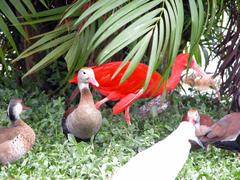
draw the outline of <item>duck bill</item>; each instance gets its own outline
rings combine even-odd
[[[95,78],[89,78],[88,81],[89,83],[97,87],[99,87],[99,84]]]
[[[204,76],[208,76],[207,75],[202,68],[198,65],[196,61],[194,60],[191,68],[194,70],[196,75]]]
[[[32,108],[27,106],[23,104],[22,104],[22,109],[25,110],[30,110]]]

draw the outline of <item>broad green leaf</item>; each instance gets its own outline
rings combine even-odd
[[[73,25],[75,29],[86,17],[87,17],[100,8],[110,2],[108,1],[110,0],[99,0],[93,4],[86,10],[82,13],[82,14],[77,20],[74,24],[75,25]]]
[[[101,61],[116,47],[122,44],[128,40],[129,39],[133,37],[139,37],[138,34],[142,31],[156,22],[160,18],[154,18],[161,10],[162,9],[157,9],[145,15],[137,20],[132,24],[116,36],[102,51],[98,57],[99,61]],[[136,39],[138,38],[134,38]]]
[[[183,4],[179,2],[181,1],[176,1],[177,4],[176,5],[174,11],[175,9],[176,23],[176,29],[173,47],[172,50],[171,57],[170,57],[172,61],[171,64],[172,64],[175,57],[177,56],[181,41],[182,36],[182,32],[183,28],[184,19]],[[174,7],[174,3],[172,3],[173,8]]]
[[[155,68],[157,61],[157,53],[159,41],[158,29],[158,25],[156,25],[154,29],[152,42],[151,55],[150,53],[149,65],[147,73],[146,80],[144,86],[144,90],[146,90],[146,88],[147,88],[150,81],[150,79],[152,75],[155,70]]]
[[[20,24],[17,18],[10,8],[6,2],[7,1],[1,0],[0,3],[0,9],[3,13],[15,27],[24,38],[27,39],[27,35],[22,26],[18,25]]]
[[[30,20],[28,13],[23,5],[21,1],[17,0],[10,0],[10,1],[17,11],[28,21]]]
[[[167,10],[169,14],[170,26],[171,27],[170,32],[171,34],[169,44],[170,53],[168,61],[168,66],[169,68],[171,63],[172,65],[173,58],[172,54],[175,41],[176,31],[176,17],[173,7],[175,6],[172,6],[167,0],[166,4]],[[170,72],[169,69],[168,72]]]
[[[120,39],[112,43],[113,41],[105,48],[97,58],[98,63],[102,63],[106,61],[108,59],[113,55],[123,48],[130,44],[146,33],[150,31],[154,26],[153,25],[148,27],[144,26],[138,29],[138,31],[133,31],[131,35],[124,39]],[[146,23],[148,23],[153,24],[150,21]],[[104,56],[102,53],[105,53]],[[155,19],[152,20],[155,21]]]
[[[35,48],[30,51],[19,56],[18,59],[21,58],[21,59],[29,56],[38,52],[46,50],[54,47],[64,42],[68,41],[68,40],[73,38],[76,33],[74,32],[69,34],[68,34],[53,40],[49,42]]]
[[[77,61],[80,55],[81,51],[80,52],[80,47],[81,47],[79,34],[77,34],[74,38],[73,43],[65,57],[65,60],[67,64],[68,72],[69,70],[70,72],[71,68],[72,70]]]
[[[92,40],[89,44],[90,47],[96,39],[111,26],[114,27],[116,26],[112,25],[116,22],[118,22],[119,25],[119,19],[121,18],[130,12],[142,5],[144,3],[149,1],[142,0],[138,0],[140,1],[134,1],[121,8],[113,14],[105,21],[103,23],[99,28],[92,39]],[[127,19],[125,19],[126,22],[130,21]]]
[[[132,58],[136,53],[142,44],[142,41],[139,41],[132,49],[129,53],[124,59],[121,64],[112,76],[111,79],[114,79],[115,77],[122,69],[127,63],[131,58],[132,60]]]
[[[60,20],[62,16],[61,14],[57,14],[59,15],[48,16],[50,17],[45,17],[40,19],[28,21],[21,23],[19,24],[24,25],[30,25],[37,24],[45,22],[54,21]]]
[[[41,37],[46,36],[53,34],[55,34],[57,32],[62,32],[62,33],[67,31],[67,25],[65,24],[66,25],[61,25],[54,29],[54,30],[44,33],[31,37],[30,39],[36,39]]]
[[[58,58],[64,54],[65,54],[72,44],[73,43],[73,39],[72,39],[70,40],[69,40],[62,44],[57,47],[46,56],[39,62],[30,69],[22,78],[24,78],[29,75],[44,68],[45,67],[50,64]]]
[[[157,67],[159,67],[162,61],[167,49],[169,43],[170,37],[170,25],[169,20],[170,22],[168,13],[165,9],[163,12],[164,12],[165,26],[164,30],[163,28],[161,29],[163,29],[165,33],[164,38],[164,44],[162,49],[159,49],[160,54],[159,54],[158,58],[158,62],[156,66]],[[159,33],[160,37],[163,36],[161,33]],[[160,25],[160,28],[164,25],[163,23],[161,27]],[[160,22],[161,24],[161,21]]]
[[[109,1],[108,5],[104,6],[100,8],[91,16],[89,18],[81,29],[80,32],[81,32],[92,23],[97,20],[97,19],[101,17],[105,14],[106,14],[110,11],[114,9],[128,1],[129,0],[120,0],[116,1]]]
[[[81,1],[77,1],[69,7],[66,13],[61,20],[60,23],[61,24],[63,20],[64,20],[69,17],[77,11],[83,6],[81,5],[83,5],[89,0],[83,0]]]
[[[46,35],[47,36],[44,36],[28,48],[23,52],[14,60],[12,61],[14,62],[18,61],[20,59],[28,53],[38,47],[44,44],[57,37],[63,33],[65,32],[62,30],[60,31],[56,31],[55,33]]]
[[[200,39],[201,34],[204,32],[204,28],[203,30],[204,26],[204,13],[205,15],[204,7],[202,3],[202,0],[198,0],[198,4],[199,14],[199,20],[198,27],[199,25],[198,32],[198,38]]]
[[[136,18],[140,16],[148,11],[159,4],[159,1],[154,1],[150,2],[133,10],[124,16],[122,17],[112,24],[112,19],[115,20],[114,17],[118,16],[119,13],[117,12],[112,15],[109,19],[110,19],[108,23],[108,19],[106,22],[107,24],[104,23],[98,30],[94,36],[92,40],[89,45],[91,49],[91,51],[93,50],[111,35],[117,31],[119,29]],[[96,41],[95,43],[93,42]],[[103,25],[103,29],[102,27]]]
[[[45,6],[48,10],[48,7],[45,1],[46,0],[38,0]]]
[[[132,73],[134,71],[138,64],[141,60],[149,44],[150,38],[151,40],[152,32],[151,30],[142,40],[143,40],[141,45],[137,52],[131,61],[128,67],[120,81],[120,84],[124,82]]]
[[[66,6],[58,7],[51,9],[38,12],[31,14],[29,16],[34,18],[38,18],[51,16],[59,14],[57,15],[61,14],[62,15],[66,10],[69,6],[67,4]]]
[[[18,50],[14,40],[9,30],[7,25],[5,23],[2,17],[0,15],[0,28],[1,30],[4,34],[8,40],[11,45],[16,51],[18,54]]]
[[[26,0],[22,0],[23,2],[31,12],[32,13],[36,13],[36,12],[35,8],[31,2],[32,1]]]
[[[0,48],[0,59],[4,69],[5,69],[6,72],[8,72],[8,69],[7,64],[5,59],[5,55],[1,47]]]
[[[189,0],[190,9],[191,15],[191,41],[190,39],[191,44],[194,44],[195,40],[198,35],[198,13],[197,6],[195,2],[195,0]]]

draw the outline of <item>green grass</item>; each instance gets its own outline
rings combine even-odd
[[[60,125],[60,121],[64,110],[64,97],[56,97],[51,99],[37,90],[32,93],[28,94],[26,104],[32,107],[32,110],[24,113],[22,117],[35,131],[37,136],[37,140],[31,152],[26,155],[15,163],[7,166],[0,166],[0,179],[66,179],[70,178],[89,179],[108,179],[117,168],[126,163],[128,159],[138,152],[152,145],[159,140],[165,137],[177,127],[182,115],[189,107],[194,106],[199,108],[200,112],[210,114],[216,119],[226,114],[228,108],[227,104],[221,104],[219,107],[213,104],[212,100],[205,96],[199,96],[195,98],[174,96],[174,105],[165,112],[154,118],[150,117],[144,120],[140,120],[135,117],[133,112],[136,110],[137,104],[131,109],[132,115],[132,125],[129,129],[121,116],[113,116],[110,109],[104,106],[102,111],[104,119],[102,127],[95,140],[93,145],[90,143],[76,143],[72,137],[69,141],[63,136]],[[180,179],[240,179],[240,162],[236,154],[211,147],[208,153],[202,150],[195,151],[191,153],[187,162],[178,177]],[[6,114],[7,105],[11,96],[22,96],[28,93],[23,90],[13,90],[6,88],[0,90],[0,125],[8,125]]]

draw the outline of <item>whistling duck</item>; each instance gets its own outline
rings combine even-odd
[[[189,140],[197,141],[200,145],[201,143],[195,135],[195,127],[197,120],[190,122],[181,122],[177,129],[168,136],[164,140],[160,141],[151,147],[139,153],[131,159],[113,175],[113,180],[124,180],[135,179],[139,180],[154,179],[162,179],[164,180],[175,179],[188,157],[190,151],[191,145]]]
[[[232,113],[225,116],[218,121],[210,127],[202,126],[199,127],[196,132],[197,134],[200,138],[203,143],[212,144],[219,148],[225,149],[233,151],[236,151],[240,153],[240,112],[236,113]]]
[[[95,78],[94,71],[90,68],[86,68],[86,67],[81,69],[78,73],[78,85],[81,95],[80,102],[77,106],[77,107],[70,108],[65,112],[63,117],[62,122],[63,133],[67,136],[68,133],[73,134],[76,138],[77,141],[88,141],[90,140],[92,136],[96,135],[100,128],[102,123],[102,117],[100,112],[95,106],[92,94],[91,93],[89,87],[89,83],[90,83],[95,86],[99,86],[99,85]]]
[[[23,121],[20,119],[20,115],[23,110],[26,110],[30,108],[26,106],[22,103],[22,99],[14,98],[12,100],[11,98],[8,108],[8,115],[11,122],[12,123],[10,127],[0,127],[0,163],[4,165],[14,162],[20,158],[28,152],[32,147],[35,142],[35,133],[32,128]]]
[[[208,115],[206,114],[199,114],[198,110],[194,108],[190,108],[187,113],[186,112],[182,118],[182,121],[188,121],[192,122],[195,118],[198,128],[201,124],[202,125],[209,127],[213,125],[214,123],[213,119]],[[201,147],[196,143],[194,142],[191,142],[192,146],[192,149],[196,149]]]

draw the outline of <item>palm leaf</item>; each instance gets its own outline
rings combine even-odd
[[[60,45],[52,51],[39,62],[35,65],[25,74],[24,75],[22,78],[26,78],[25,77],[42,69],[48,65],[53,62],[58,58],[67,52],[67,51],[71,46],[73,42],[73,39],[71,39],[67,41]]]
[[[2,17],[0,15],[0,24],[1,30],[4,34],[8,40],[11,45],[16,51],[18,54],[18,50],[14,40],[9,30],[7,25],[4,21]]]
[[[3,13],[15,27],[24,38],[27,39],[27,35],[23,28],[20,24],[17,18],[8,5],[5,0],[1,0],[3,1],[0,1],[0,9]]]

